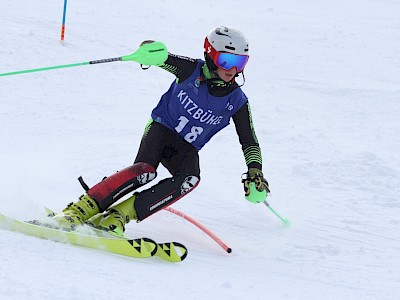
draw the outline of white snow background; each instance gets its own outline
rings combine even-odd
[[[246,167],[234,126],[230,126],[213,138],[200,153],[202,180],[198,188],[173,206],[201,222],[233,248],[229,255],[198,228],[170,212],[161,212],[139,224],[132,223],[127,226],[127,235],[134,237],[148,236],[160,242],[175,240],[185,244],[190,251],[185,262],[173,264],[157,259],[133,259],[0,230],[0,299],[380,299],[400,299],[400,269],[400,0],[345,0],[197,1],[159,0],[137,1],[85,0],[68,2],[65,43],[60,42],[63,0],[0,0],[0,73],[116,57],[132,53],[144,39],[155,39],[166,43],[170,52],[202,59],[204,37],[214,26],[227,25],[240,29],[249,39],[251,57],[245,71],[246,82],[243,88],[251,102],[256,131],[262,148],[264,172],[272,191],[268,201],[272,207],[293,224],[288,228],[263,205],[253,205],[245,200],[240,179]],[[155,67],[143,72],[135,62],[116,62],[4,77],[0,77],[0,212],[23,220],[40,217],[45,206],[59,211],[84,192],[75,178],[82,175],[90,186],[132,163],[150,112],[174,79],[173,75]],[[158,181],[169,174],[160,166]]]

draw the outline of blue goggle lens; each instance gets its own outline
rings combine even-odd
[[[249,58],[249,56],[245,55],[240,55],[229,53],[219,53],[216,64],[221,68],[228,70],[232,68],[232,67],[236,67],[237,71],[238,72],[242,72]]]

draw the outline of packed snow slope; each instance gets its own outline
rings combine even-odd
[[[253,117],[264,160],[263,169],[271,188],[269,204],[282,215],[290,219],[292,225],[288,228],[263,205],[253,205],[245,200],[240,179],[246,167],[234,126],[230,126],[214,138],[201,152],[202,181],[198,188],[173,206],[201,222],[232,247],[233,253],[227,254],[210,238],[190,223],[168,212],[162,212],[139,224],[127,225],[127,234],[134,237],[147,236],[162,242],[176,240],[189,247],[189,256],[183,263],[173,264],[156,259],[136,260],[69,245],[51,242],[0,230],[0,299],[172,299],[395,299],[399,299],[400,273],[400,201],[400,62],[399,58],[400,2],[387,0],[181,1],[137,1],[85,0],[68,2],[65,42],[60,43],[63,0],[0,0],[0,73],[116,57],[132,53],[144,39],[154,39],[166,43],[170,52],[201,59],[204,36],[215,26],[227,25],[240,29],[249,39],[251,57],[245,71],[246,82],[243,88],[251,102]],[[86,66],[20,75],[0,77],[0,212],[23,220],[41,217],[44,207],[60,210],[84,192],[75,179],[82,174],[90,186],[132,163],[151,111],[175,77],[155,66],[144,72],[135,62],[115,62],[106,64]],[[169,174],[160,166],[158,181]]]

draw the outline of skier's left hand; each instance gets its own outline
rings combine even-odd
[[[264,177],[263,173],[260,169],[254,168],[249,168],[248,172],[243,174],[242,181],[243,185],[244,183],[244,187],[245,195],[246,197],[250,195],[250,190],[249,186],[251,182],[254,182],[257,191],[261,192],[265,190],[267,192],[265,193],[270,193],[269,185],[267,180]]]

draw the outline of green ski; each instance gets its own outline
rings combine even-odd
[[[117,254],[137,258],[147,258],[157,256],[164,260],[171,262],[179,262],[185,259],[187,255],[187,248],[183,245],[177,242],[173,242],[158,244],[150,238],[141,238],[133,239],[121,238],[111,235],[104,231],[96,229],[86,225],[78,230],[67,230],[44,222],[36,221],[20,221],[0,214],[0,228],[3,229],[54,241],[72,244]]]

